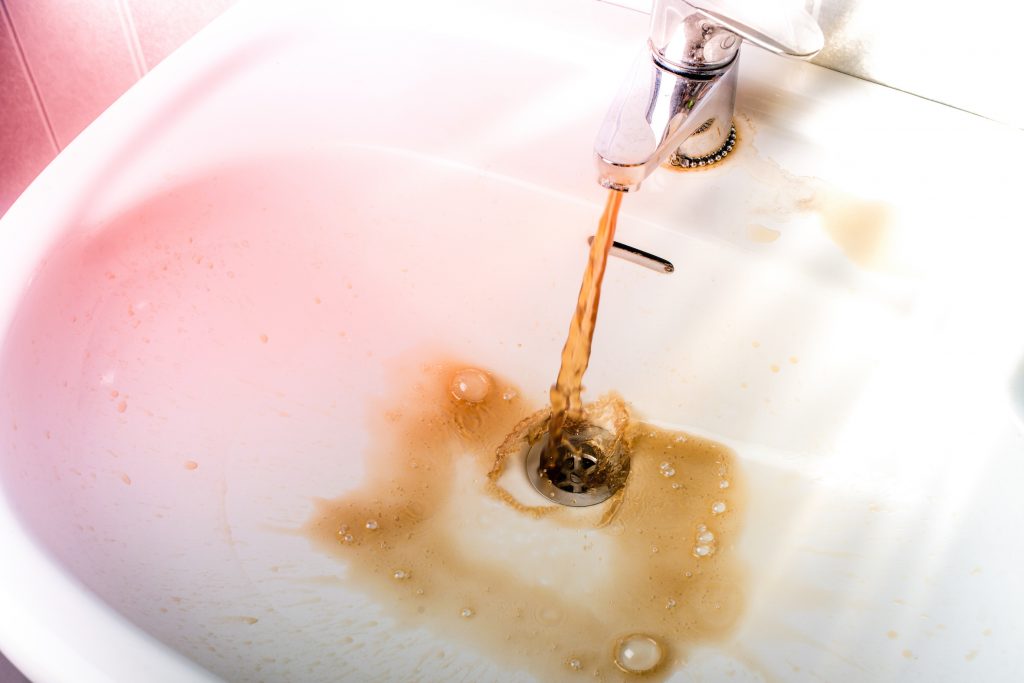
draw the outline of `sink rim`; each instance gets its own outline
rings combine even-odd
[[[0,623],[0,645],[5,656],[32,681],[76,681],[102,683],[115,680],[192,681],[212,683],[223,680],[142,629],[90,591],[52,557],[21,520],[0,487],[0,534],[8,556],[18,562],[0,562],[0,600],[5,606]],[[40,263],[71,220],[72,208],[51,199],[62,194],[80,197],[95,176],[112,167],[122,153],[152,123],[160,120],[162,111],[180,101],[211,61],[228,62],[251,49],[253,43],[267,37],[255,22],[251,32],[237,30],[239,23],[246,24],[246,12],[259,11],[258,3],[241,2],[226,11],[134,85],[97,118],[50,162],[0,219],[0,353],[4,349],[19,304]]]
[[[0,534],[17,548],[14,554],[23,558],[18,568],[0,567],[0,592],[16,606],[22,605],[18,620],[0,620],[0,639],[15,662],[40,679],[88,680],[91,668],[100,681],[125,658],[124,649],[131,649],[134,670],[169,672],[168,681],[182,678],[218,680],[175,651],[150,637],[79,586],[75,579],[61,570],[18,521],[5,499],[0,500]],[[235,50],[244,50],[251,38],[234,36],[226,29],[205,34],[167,62],[173,65],[140,82],[68,148],[12,208],[0,225],[3,242],[13,244],[0,255],[0,291],[12,293],[10,298],[0,298],[0,323],[5,327],[21,297],[20,288],[67,220],[67,209],[46,200],[61,186],[86,187],[91,169],[103,168],[115,160],[120,147],[187,88],[189,81],[204,69],[209,54],[228,56]],[[68,612],[78,613],[89,627],[74,634],[74,638],[64,638],[59,628],[43,632],[35,630],[69,623]],[[125,127],[128,112],[134,111],[139,120]],[[19,230],[14,226],[31,222],[39,227]],[[97,639],[93,644],[82,643],[82,633]],[[30,591],[21,587],[34,587],[45,584],[46,590]],[[65,667],[59,662],[73,662],[82,668]],[[117,652],[110,651],[110,643],[117,643]],[[40,612],[42,603],[53,609]],[[1,586],[19,586],[17,592]],[[40,671],[43,665],[56,668]]]

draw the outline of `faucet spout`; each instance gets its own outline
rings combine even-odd
[[[597,136],[594,148],[600,183],[603,187],[628,192],[637,190],[645,179],[678,150],[696,158],[720,150],[730,134],[736,91],[736,54],[725,67],[708,72],[681,73],[665,67],[646,53],[637,62],[630,77],[608,111]]]
[[[691,159],[716,155],[726,146],[731,130],[736,93],[738,56],[743,39],[776,53],[802,57],[813,56],[823,45],[822,33],[813,18],[799,7],[781,12],[773,1],[745,2],[738,0],[653,0],[648,47],[636,63],[632,73],[611,106],[596,138],[595,153],[601,186],[625,192],[637,190],[642,182],[676,151]]]

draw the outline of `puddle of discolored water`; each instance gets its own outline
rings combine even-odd
[[[615,663],[623,638],[636,634],[653,638],[662,647],[662,662],[643,678],[658,681],[685,663],[689,646],[726,637],[739,619],[744,604],[742,570],[734,552],[745,496],[733,453],[724,446],[692,435],[662,430],[628,418],[624,428],[633,458],[627,484],[613,499],[592,508],[570,508],[551,504],[531,489],[522,472],[526,436],[546,419],[548,411],[533,412],[510,382],[487,372],[488,387],[472,386],[474,402],[457,399],[461,383],[451,381],[465,367],[440,360],[397,375],[395,391],[379,405],[372,427],[373,442],[367,455],[365,485],[339,499],[319,501],[305,532],[320,546],[337,555],[352,588],[367,593],[404,626],[426,628],[443,639],[480,652],[507,670],[525,670],[540,680],[628,680],[636,677]],[[618,398],[602,399],[628,417],[628,409]]]

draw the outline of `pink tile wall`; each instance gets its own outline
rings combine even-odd
[[[3,0],[23,48],[25,59],[38,87],[44,105],[52,123],[58,144],[63,148],[111,103],[141,76],[134,65],[120,17],[118,0]]]
[[[235,2],[235,0],[124,0],[129,8],[136,28],[142,55],[148,68],[152,68],[183,43],[200,28],[204,26]]]
[[[139,78],[236,0],[0,0],[0,216],[45,165],[67,144]]]
[[[20,50],[6,13],[0,4],[0,216],[57,152],[56,142],[49,135],[41,106],[36,98],[21,59]]]

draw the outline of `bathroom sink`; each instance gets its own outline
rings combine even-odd
[[[379,592],[365,590],[346,560],[307,534],[319,501],[343,498],[365,483],[383,419],[420,409],[410,395],[433,367],[476,367],[492,373],[524,416],[545,405],[604,194],[595,181],[591,149],[595,132],[646,31],[646,15],[594,0],[513,3],[240,3],[131,89],[57,158],[0,221],[0,585],[0,648],[35,681],[168,680],[538,680],[534,663],[501,657],[455,630],[401,617]],[[736,151],[719,166],[691,171],[659,170],[623,201],[617,240],[673,263],[673,273],[618,257],[609,265],[586,397],[618,392],[647,423],[719,442],[734,452],[746,488],[741,530],[728,546],[746,573],[727,591],[742,597],[743,610],[721,637],[693,640],[665,666],[673,681],[1014,681],[1024,674],[1024,594],[1018,588],[1024,503],[1022,252],[1013,161],[1024,153],[1021,131],[749,46],[740,64]],[[502,545],[515,549],[499,568],[524,586],[600,582],[607,568],[583,564],[558,581],[527,549],[573,541],[573,535],[526,526],[492,544],[465,541],[475,522],[453,516],[451,536],[471,566],[490,567]],[[462,495],[444,515],[476,510],[480,481],[455,473]]]

